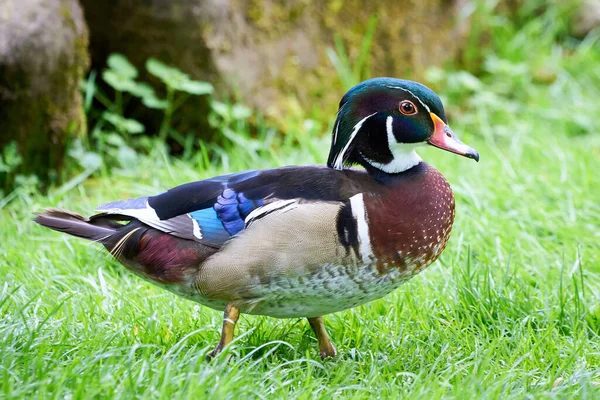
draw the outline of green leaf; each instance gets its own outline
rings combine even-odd
[[[79,164],[86,170],[96,170],[101,166],[102,162],[102,157],[98,153],[92,152],[85,152],[82,157],[78,159]]]
[[[135,85],[135,82],[130,79],[130,78],[120,75],[114,71],[110,70],[106,70],[102,72],[102,77],[105,82],[114,89],[121,92],[128,91]]]
[[[185,81],[190,79],[188,75],[175,68],[168,66],[160,61],[151,58],[146,61],[146,67],[149,73],[155,76],[168,86],[174,88],[181,81]]]
[[[72,145],[68,151],[69,156],[76,160],[78,164],[82,167],[87,170],[95,170],[101,166],[102,162],[102,157],[97,153],[86,151],[83,146],[80,140],[76,140]]]
[[[209,94],[213,92],[213,87],[210,83],[192,80],[185,80],[177,83],[174,88],[181,91],[191,94],[196,95],[202,95]]]
[[[221,102],[216,101],[212,101],[211,103],[211,107],[213,111],[224,119],[229,119],[231,115],[230,107],[226,104]]]
[[[126,143],[124,139],[119,135],[115,133],[104,133],[106,142],[107,143],[115,147],[127,146],[126,145]]]
[[[176,68],[168,66],[160,61],[150,58],[145,65],[149,73],[157,77],[167,86],[172,89],[195,95],[203,95],[212,93],[214,89],[210,83],[193,80],[186,74]]]
[[[130,147],[125,145],[120,147],[119,147],[118,151],[116,155],[117,160],[122,168],[133,168],[137,165],[138,159],[138,154]]]
[[[146,107],[156,109],[167,109],[170,103],[166,100],[157,98],[153,95],[154,96],[147,96],[142,98],[142,102]]]
[[[148,84],[139,82],[131,81],[131,84],[127,86],[125,91],[133,95],[142,99],[149,96],[155,96],[154,88]]]
[[[25,189],[29,191],[32,191],[36,189],[40,182],[38,177],[35,175],[17,175],[15,178],[15,185],[21,189]]]
[[[103,117],[106,121],[110,122],[115,128],[121,132],[126,132],[132,134],[138,134],[144,132],[145,128],[141,123],[136,120],[132,119],[128,119],[121,116],[117,114],[109,112],[104,112]]]
[[[22,158],[19,153],[16,141],[12,141],[4,147],[0,156],[0,172],[10,172],[14,170],[18,166],[22,163]]]
[[[154,89],[149,84],[135,81],[121,75],[111,70],[105,70],[102,74],[104,81],[110,85],[114,89],[121,92],[126,92],[140,98],[155,96]]]
[[[132,81],[131,80],[131,84],[125,84],[122,86],[124,91],[129,93],[141,99],[143,104],[150,108],[159,109],[166,109],[169,105],[167,101],[158,98],[153,88],[149,84]]]
[[[112,70],[116,73],[124,78],[135,79],[138,75],[138,71],[128,60],[124,55],[116,53],[109,55],[107,62],[108,66]]]
[[[252,114],[252,110],[249,108],[241,104],[235,104],[232,108],[232,115],[234,119],[240,120],[244,120],[249,118]]]

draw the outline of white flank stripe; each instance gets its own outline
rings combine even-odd
[[[340,153],[336,157],[333,165],[335,169],[342,170],[343,168],[343,164],[344,156],[354,138],[366,120],[376,114],[376,112],[367,116],[359,121],[353,128],[353,130],[346,144]]]
[[[429,107],[417,96],[411,91],[405,88],[397,86],[387,86],[386,84],[386,87],[394,89],[397,89],[402,90],[409,93],[420,102],[423,107],[428,111],[426,112],[431,112]]]
[[[267,214],[275,210],[282,208],[286,208],[290,205],[298,201],[295,199],[290,199],[288,200],[281,200],[273,202],[261,207],[254,210],[247,216],[245,220],[245,224],[248,225],[253,220],[261,217],[262,215]]]
[[[370,262],[372,253],[367,216],[362,193],[360,193],[350,198],[352,213],[357,222],[357,233],[360,244],[360,250],[363,262],[365,263]]]

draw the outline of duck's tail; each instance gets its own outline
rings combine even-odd
[[[122,225],[116,222],[115,218],[100,214],[90,218],[86,218],[80,215],[70,211],[57,209],[47,209],[43,212],[37,213],[34,222],[54,230],[66,233],[70,235],[101,243],[105,244],[117,231]]]
[[[139,275],[143,276],[160,283],[181,283],[197,272],[200,264],[216,251],[212,248],[204,246],[192,240],[183,239],[155,229],[131,217],[114,214],[99,214],[86,218],[70,211],[54,209],[48,209],[38,214],[33,221],[48,228],[74,236],[100,243],[118,260],[126,267]]]

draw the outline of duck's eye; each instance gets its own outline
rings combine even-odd
[[[405,100],[400,103],[399,110],[405,115],[413,115],[417,113],[417,109],[414,104],[410,101],[409,100]]]

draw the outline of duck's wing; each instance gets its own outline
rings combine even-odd
[[[338,310],[335,299],[349,295],[364,296],[359,286],[370,272],[362,267],[373,262],[373,258],[362,194],[358,194],[345,201],[280,201],[273,211],[249,223],[246,229],[227,242],[220,250],[206,259],[196,275],[193,284],[203,296],[235,304],[246,312],[282,317],[305,316],[317,316]]]
[[[327,202],[332,201],[344,201],[362,191],[376,189],[379,185],[364,172],[355,170],[340,171],[320,166],[287,167],[265,170],[249,171],[217,177],[178,186],[158,195],[108,203],[96,208],[99,213],[118,215],[138,220],[161,231],[183,239],[193,240],[214,248],[219,248],[227,241],[261,218],[290,206],[298,202],[309,201]]]

